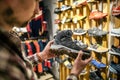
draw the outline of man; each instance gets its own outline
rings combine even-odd
[[[41,53],[37,53],[33,55],[28,57],[29,58],[24,57],[20,50],[20,39],[9,31],[15,26],[24,27],[39,11],[39,0],[0,0],[0,80],[37,80],[37,78],[32,70],[32,63],[34,66],[34,63],[42,62],[43,60],[48,59],[54,57],[55,57],[55,55],[49,52],[50,46],[53,42],[54,41],[51,41],[47,44],[45,48]],[[77,79],[76,78],[86,65],[90,62],[92,58],[87,59],[83,61],[81,58],[82,56],[82,52],[80,51],[77,58],[75,59],[73,67],[71,71],[70,77],[69,75],[68,78],[69,80],[71,76],[75,79]]]

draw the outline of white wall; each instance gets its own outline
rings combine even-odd
[[[48,29],[50,33],[49,32],[50,36],[50,39],[53,39],[53,35],[54,35],[57,29],[57,25],[54,24],[54,20],[55,20],[57,16],[58,15],[54,14],[54,9],[56,8],[56,4],[54,4],[58,1],[56,0],[43,0],[44,2],[44,6],[50,10],[50,15],[51,13],[50,18],[51,16],[51,21],[47,23],[51,26],[48,26]],[[59,68],[59,64],[55,61],[53,64],[53,65],[52,69],[51,69],[55,76],[56,76],[57,80],[59,80],[59,71],[58,73]]]
[[[51,26],[49,26],[48,30],[50,30],[50,39],[53,39],[53,35],[54,35],[57,29],[57,25],[55,23],[54,25],[54,20],[55,20],[57,16],[58,15],[54,14],[54,9],[56,8],[56,4],[57,0],[43,0],[44,2],[45,7],[47,7],[50,11],[51,15],[50,16],[52,21],[51,22]]]

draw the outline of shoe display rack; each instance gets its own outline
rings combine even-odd
[[[120,78],[119,73],[120,75],[119,71],[120,71],[119,67],[120,63],[120,58],[119,60],[120,56],[120,54],[119,56],[120,52],[118,51],[120,51],[119,47],[120,43],[120,34],[119,36],[120,30],[119,31],[120,27],[120,22],[119,24],[120,20],[120,16],[118,15],[120,15],[118,11],[119,10],[120,10],[120,9],[119,9],[118,9],[120,5],[120,0],[116,0],[110,3],[112,4],[109,6],[111,6],[111,10],[110,15],[111,13],[110,26],[110,46],[109,55],[110,53],[109,58],[109,79],[119,80]]]
[[[119,76],[111,72],[111,68],[109,68],[112,60],[113,61],[114,61],[116,65],[119,63],[119,56],[120,56],[118,52],[118,56],[113,55],[116,53],[111,51],[112,50],[112,45],[117,46],[115,49],[117,49],[119,52],[120,41],[120,29],[119,30],[118,28],[120,28],[120,10],[119,4],[120,1],[118,0],[58,0],[56,1],[57,5],[58,6],[54,9],[54,13],[58,16],[57,17],[55,20],[55,24],[59,25],[58,26],[58,30],[63,31],[61,30],[66,30],[68,29],[73,31],[73,32],[77,30],[82,30],[80,34],[78,33],[73,34],[72,38],[74,39],[72,40],[80,40],[86,44],[88,45],[88,49],[92,51],[92,55],[93,59],[89,65],[87,66],[86,66],[85,70],[83,70],[82,74],[79,75],[80,80],[103,80],[114,79],[118,80],[120,79]],[[64,64],[60,64],[60,80],[66,80],[67,75],[69,75],[70,71],[70,69],[65,66]],[[66,57],[64,56],[59,56],[63,59]],[[120,70],[115,70],[119,73]],[[71,62],[73,65],[74,60]],[[112,35],[112,31],[116,33],[114,33]],[[68,63],[67,61],[66,65]],[[116,29],[117,27],[117,30]]]

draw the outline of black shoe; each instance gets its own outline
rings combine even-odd
[[[111,51],[112,51],[118,54],[120,54],[120,48],[118,48],[113,45],[112,44]]]
[[[120,75],[120,64],[118,64],[112,61],[109,66],[109,70],[114,73]]]
[[[55,14],[59,14],[62,13],[61,8],[55,8],[54,11]]]
[[[63,2],[65,0],[56,0],[59,2]]]
[[[103,80],[103,79],[99,71],[91,71],[89,76],[90,80]]]
[[[83,57],[83,59],[89,58],[90,57],[90,53],[91,51],[80,48],[76,43],[72,41],[72,37],[71,39],[73,33],[72,32],[71,30],[64,30],[60,32],[56,35],[54,44],[52,45],[51,46],[51,51],[57,55],[61,55],[66,54],[73,58],[76,58],[78,54],[79,51],[82,50],[84,54],[82,57]]]
[[[71,30],[62,30],[64,31],[60,31],[56,34],[55,39],[55,43],[57,44],[61,44],[61,41],[63,41],[65,37],[66,39],[68,37],[71,41],[72,39],[71,38],[73,34]]]

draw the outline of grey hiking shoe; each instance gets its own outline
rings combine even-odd
[[[91,44],[88,48],[88,49],[99,53],[103,53],[108,51],[108,48],[106,48],[96,43],[97,44]]]
[[[55,40],[53,45],[51,45],[51,49],[52,53],[55,53],[57,55],[61,55],[66,54],[73,58],[76,58],[77,56],[79,51],[82,50],[85,55],[83,55],[83,59],[88,58],[90,57],[90,53],[91,51],[80,48],[74,41],[73,42],[71,36],[72,38],[72,31],[70,30],[64,30],[60,32],[56,35]]]
[[[64,38],[68,37],[71,41],[72,39],[71,38],[73,34],[74,33],[70,30],[62,30],[64,31],[60,31],[56,34],[55,39],[55,43],[57,44],[61,44],[61,42]]]
[[[120,48],[116,47],[117,46],[112,45],[110,50],[109,51],[110,54],[116,55],[120,56]]]
[[[116,36],[120,36],[120,28],[116,29],[112,29],[111,31],[111,35]]]
[[[93,28],[92,28],[88,30],[88,34],[91,36],[103,36],[107,34],[109,32],[101,30],[95,27]]]

